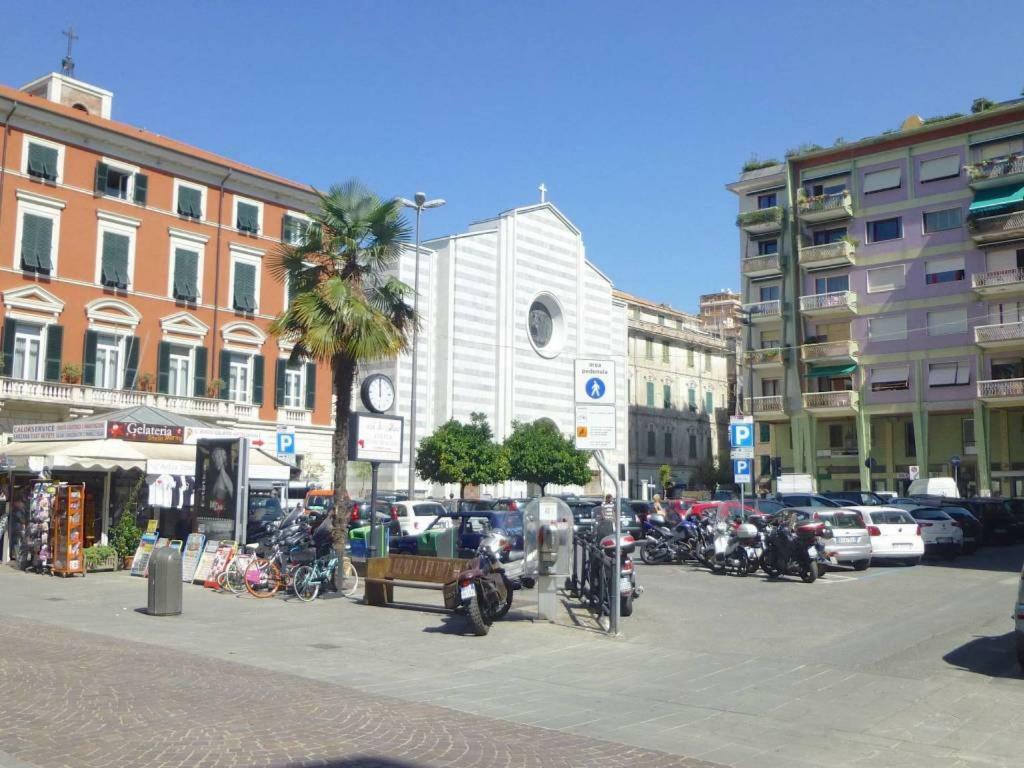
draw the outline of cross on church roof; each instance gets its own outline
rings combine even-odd
[[[546,194],[548,190],[545,184],[543,182],[539,185],[538,189],[540,192],[540,202],[542,203],[546,202]]]
[[[72,57],[72,49],[75,40],[80,38],[75,34],[73,26],[69,25],[68,29],[61,33],[68,39],[67,48],[67,53],[65,57],[62,61],[62,74],[69,77],[74,76],[74,61]]]

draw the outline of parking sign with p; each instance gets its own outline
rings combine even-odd
[[[276,453],[280,456],[294,456],[296,452],[295,437],[294,428],[288,427],[283,427],[278,429],[276,436]]]
[[[752,417],[732,417],[730,421],[730,447],[735,448],[754,448],[754,426]]]

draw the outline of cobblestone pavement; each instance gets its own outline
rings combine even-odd
[[[0,767],[118,768],[137,765],[149,768],[295,767],[320,766],[324,768],[428,766],[490,767],[495,766],[612,766],[713,768],[714,764],[540,728],[480,717],[428,704],[412,703],[278,672],[19,619],[4,619],[0,626]],[[281,654],[289,652],[268,639],[266,653]]]

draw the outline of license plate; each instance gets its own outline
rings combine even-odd
[[[632,583],[630,579],[626,578],[620,578],[620,593],[626,593],[632,591]]]
[[[856,537],[840,537],[835,539],[836,544],[845,544],[856,543],[857,540]]]
[[[891,546],[895,549],[903,550],[904,549],[909,549],[913,546],[909,543],[895,543]]]
[[[939,537],[936,542],[943,544],[947,544],[952,543],[952,539],[948,537]]]
[[[817,557],[818,553],[817,549],[814,545],[808,549],[808,553],[809,555],[812,559]]]
[[[475,586],[472,584],[465,586],[461,587],[460,595],[462,600],[467,600],[471,599],[476,596]]]

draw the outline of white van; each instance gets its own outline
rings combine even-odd
[[[914,496],[923,495],[956,498],[960,498],[960,493],[955,480],[953,478],[946,477],[942,478],[920,478],[911,482],[908,491],[908,496]]]

